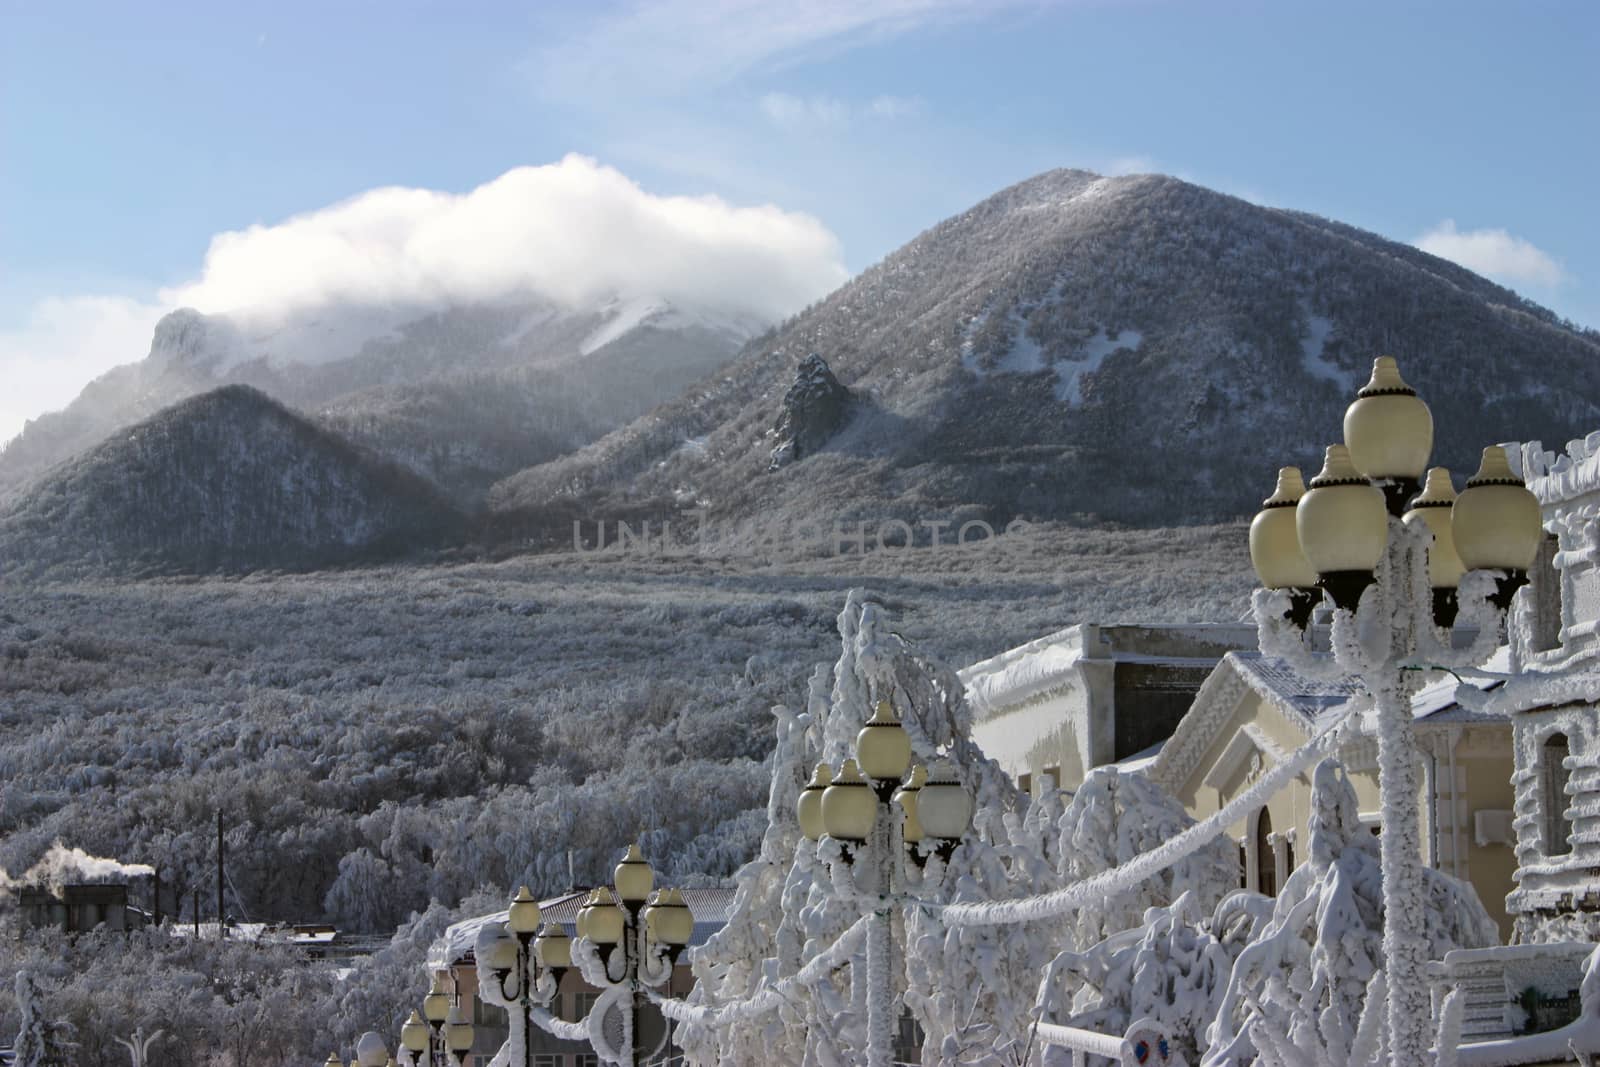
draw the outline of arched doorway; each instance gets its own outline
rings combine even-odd
[[[1272,830],[1269,810],[1264,806],[1257,813],[1253,844],[1256,856],[1257,876],[1257,891],[1268,896],[1277,896],[1278,881],[1274,850],[1270,841]]]

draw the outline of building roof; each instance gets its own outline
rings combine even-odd
[[[1245,693],[1253,693],[1280,711],[1286,720],[1308,738],[1332,722],[1363,689],[1354,677],[1324,680],[1304,677],[1284,660],[1254,652],[1232,652],[1225,655],[1201,687],[1189,709],[1146,774],[1164,788],[1174,789],[1194,771],[1195,765],[1233,715]],[[1474,701],[1475,707],[1464,707],[1458,700],[1459,685],[1464,681],[1481,690],[1491,690],[1504,684],[1496,678],[1444,674],[1430,681],[1412,699],[1412,713],[1419,726],[1439,726],[1508,721],[1505,711],[1494,700]],[[1490,674],[1509,670],[1509,650],[1502,645],[1484,667]],[[1326,662],[1327,654],[1317,654]]]
[[[1350,698],[1360,692],[1360,685],[1354,678],[1346,677],[1335,680],[1312,679],[1302,676],[1285,660],[1264,656],[1257,652],[1228,653],[1222,662],[1237,672],[1246,685],[1260,696],[1296,718],[1302,726],[1314,728],[1333,710],[1342,708]],[[1331,657],[1319,653],[1317,659],[1325,661]]]
[[[1023,704],[1044,693],[1069,684],[1084,660],[1190,667],[1211,667],[1219,655],[1170,653],[1152,649],[1151,645],[1166,644],[1203,652],[1206,647],[1222,649],[1253,644],[1254,628],[1227,624],[1117,625],[1077,624],[1033,640],[962,669],[957,673],[967,689],[967,698],[979,718]]]
[[[429,949],[427,966],[432,969],[473,962],[478,933],[486,924],[507,922],[508,910],[501,910],[452,924]],[[736,890],[724,887],[682,888],[681,893],[695,921],[688,947],[693,948],[703,944],[726,924]],[[560,923],[570,937],[575,937],[577,916],[589,889],[580,889],[540,901],[540,919],[546,923]]]

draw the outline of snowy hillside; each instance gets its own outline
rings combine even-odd
[[[314,566],[387,555],[459,536],[459,517],[425,481],[305,421],[254,389],[233,385],[186,401],[124,431],[39,481],[0,516],[0,567],[10,576],[101,568],[112,560],[120,570],[225,570]]]
[[[440,310],[390,305],[335,304],[268,321],[244,315],[203,315],[188,308],[173,312],[158,322],[147,358],[104,374],[64,410],[31,421],[21,436],[0,450],[0,494],[15,491],[48,469],[103,440],[111,433],[186,397],[226,384],[248,384],[435,480],[462,505],[474,505],[495,478],[568,451],[676,396],[683,386],[721,366],[764,324],[726,313],[681,308],[655,298],[610,299],[577,310],[527,297]],[[498,402],[487,422],[459,405],[462,391],[493,394]],[[509,433],[528,438],[520,447],[498,443]],[[619,361],[634,371],[617,386]]]
[[[1563,441],[1600,422],[1600,334],[1579,331],[1517,295],[1444,260],[1339,223],[1249,203],[1163,176],[1108,177],[1063,169],[1014,186],[929,230],[775,332],[748,345],[737,362],[676,400],[583,450],[509,478],[492,493],[496,507],[533,514],[556,500],[576,500],[593,511],[694,501],[728,517],[769,515],[920,519],[964,513],[999,518],[1106,518],[1152,526],[1245,515],[1269,488],[1275,466],[1293,461],[1314,470],[1323,445],[1339,438],[1339,416],[1378,354],[1393,354],[1436,412],[1438,459],[1464,470],[1485,442],[1524,438]],[[800,361],[816,352],[861,402],[830,442],[807,459],[768,473],[783,401]]]

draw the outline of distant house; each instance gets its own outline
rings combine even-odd
[[[1036,791],[1047,774],[1058,788],[1076,789],[1088,769],[1149,753],[1171,736],[1212,667],[1229,651],[1257,647],[1255,627],[1239,625],[1110,625],[1076,624],[960,670],[974,714],[973,739],[1026,790]]]
[[[1207,818],[1326,726],[1358,691],[1353,680],[1325,682],[1305,679],[1286,664],[1252,651],[1227,654],[1204,683],[1177,729],[1145,774],[1180,801],[1195,819]],[[1513,887],[1511,723],[1504,713],[1464,709],[1455,699],[1456,678],[1446,675],[1424,687],[1412,703],[1423,780],[1423,858],[1426,863],[1472,884],[1505,939],[1513,931],[1505,900]],[[1310,815],[1310,776],[1300,776],[1230,831],[1240,847],[1243,887],[1274,896],[1304,856],[1306,826]],[[1368,734],[1338,753],[1361,805],[1362,820],[1376,833],[1381,832],[1376,740]],[[1510,661],[1504,648],[1490,666],[1503,671]]]
[[[509,1022],[503,1009],[478,997],[475,949],[479,929],[490,923],[507,921],[507,912],[501,911],[452,925],[431,950],[428,965],[431,970],[450,970],[463,1011],[470,1015],[475,1027],[474,1046],[465,1067],[486,1067],[509,1037]],[[696,921],[689,949],[702,945],[725,925],[734,894],[731,888],[682,889],[683,897]],[[530,1044],[532,1067],[594,1067],[598,1063],[588,1043],[559,1040],[535,1026]],[[550,1011],[561,1019],[574,1022],[585,1017],[601,991],[588,983],[575,968],[567,970]],[[562,924],[570,937],[576,937],[576,916],[588,892],[581,890],[539,902],[542,921]],[[665,995],[682,998],[695,986],[687,951],[679,958]],[[641,1028],[645,1034],[661,1034],[666,1022],[654,1005],[644,1005]]]
[[[19,910],[25,922],[36,927],[53,926],[70,933],[85,933],[100,927],[119,932],[142,927],[146,921],[144,913],[128,905],[128,883],[109,882],[105,883],[71,883],[55,888],[36,886],[23,887],[18,893]]]

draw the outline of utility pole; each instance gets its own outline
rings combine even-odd
[[[219,940],[225,939],[226,933],[224,918],[224,837],[223,814],[219,807],[217,814],[217,917],[219,932]]]

